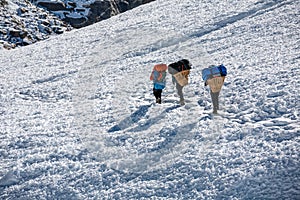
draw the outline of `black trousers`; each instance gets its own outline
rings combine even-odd
[[[156,103],[161,103],[161,99],[162,89],[157,89],[153,88],[153,93],[157,101],[160,101],[158,102]]]

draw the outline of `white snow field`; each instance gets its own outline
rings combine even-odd
[[[8,51],[0,50],[0,199],[48,199],[80,200],[85,199],[275,199],[300,199],[300,103],[299,99],[300,73],[300,0],[230,0],[226,1],[198,0],[157,0],[91,26],[69,32],[32,45]],[[169,73],[167,79],[167,86],[162,95],[163,104],[156,104],[149,78],[154,65],[160,63],[169,64],[183,58],[189,59],[193,65],[188,86],[183,89],[187,105],[181,107]],[[220,95],[220,115],[211,116],[212,109],[209,91],[201,79],[201,70],[209,65],[222,63],[227,67],[228,75]]]

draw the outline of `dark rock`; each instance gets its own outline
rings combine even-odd
[[[74,0],[62,0],[58,1],[46,0],[41,1],[37,0],[20,0],[16,1],[8,0],[0,0],[0,48],[3,47],[7,49],[11,49],[20,46],[28,45],[45,39],[54,34],[61,34],[66,31],[70,31],[74,28],[80,28],[109,18],[113,16],[154,0],[97,0],[92,3],[88,3],[88,1],[81,0],[81,5]],[[7,6],[8,2],[15,6]],[[16,10],[15,7],[19,7]]]
[[[152,2],[152,1],[156,1],[154,0],[127,0],[127,1],[129,4],[129,8],[127,9],[132,9],[141,5]]]
[[[124,12],[130,9],[130,5],[129,2],[126,1],[122,1],[120,2],[118,8],[119,6],[119,11],[122,12]]]
[[[21,15],[28,12],[28,9],[27,9],[23,7],[22,7],[17,10],[17,11],[19,15]]]
[[[16,29],[10,28],[9,30],[9,34],[13,37],[20,37],[21,31],[22,30],[18,30]]]
[[[9,32],[8,31],[4,29],[0,29],[0,34],[5,35]]]
[[[45,8],[49,11],[55,11],[66,10],[66,7],[64,3],[62,2],[56,1],[58,2],[51,1],[47,1],[49,2],[41,1],[43,2],[39,2],[38,1],[37,6]]]
[[[24,38],[28,35],[28,32],[26,30],[22,30],[20,33],[20,36],[19,37],[23,39]]]
[[[71,26],[75,28],[79,28],[84,27],[87,22],[87,17],[85,17],[83,16],[79,18],[79,17],[72,18],[74,17],[71,16],[66,16],[64,20],[65,21],[71,25]]]
[[[76,8],[77,6],[76,2],[74,2],[68,1],[67,3],[67,7],[69,7]]]
[[[39,31],[46,34],[50,34],[52,31],[53,30],[49,27],[42,24],[39,24],[38,28],[39,26]]]
[[[71,0],[66,2],[66,6],[61,2],[38,2],[38,6],[44,7],[50,11],[62,11],[64,14],[64,16],[60,18],[75,28],[79,28],[84,27],[103,20],[110,18],[110,17],[126,11],[141,5],[147,3],[154,1],[155,0],[96,0],[90,4],[85,4],[80,7],[74,1],[73,3]],[[90,10],[86,16],[86,9]],[[54,4],[60,4],[59,5]]]
[[[90,6],[90,11],[88,15],[88,17],[91,23],[97,22],[104,19],[110,18],[110,17],[119,13],[118,8],[110,2],[110,0],[103,1],[97,0],[92,4]]]
[[[47,20],[40,20],[40,23],[46,26],[49,26],[50,24],[51,23]]]
[[[1,7],[8,5],[8,2],[5,0],[0,0],[0,6],[3,6]]]
[[[54,33],[59,34],[61,34],[65,31],[59,26],[52,26],[52,29]]]

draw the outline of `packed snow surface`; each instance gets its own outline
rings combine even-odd
[[[90,26],[63,34],[35,44],[9,51],[0,50],[0,199],[195,199],[300,199],[300,123],[299,119],[300,53],[300,11],[300,0],[245,0],[212,1],[186,0],[158,0]],[[184,88],[186,106],[179,106],[175,88],[171,80],[171,74],[167,78],[167,86],[162,95],[163,104],[155,104],[149,77],[154,65],[160,63],[170,64],[183,58],[189,59],[193,66],[190,76],[189,85]],[[223,63],[227,68],[228,74],[220,95],[220,115],[211,115],[212,109],[209,91],[201,79],[201,70],[209,65]]]

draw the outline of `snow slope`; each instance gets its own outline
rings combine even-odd
[[[222,2],[187,0],[158,0],[85,28],[60,35],[32,45],[10,51],[0,50],[0,119],[0,199],[300,199],[299,141],[300,135],[299,110],[299,66],[300,62],[299,31],[299,0],[268,0],[264,1],[254,0],[241,1],[233,0]],[[182,58],[188,58],[193,65],[190,77],[190,84],[183,89],[187,104],[182,107],[178,106],[178,98],[169,74],[166,88],[163,93],[163,104],[155,105],[149,77],[154,64],[163,62],[168,64]],[[221,116],[210,117],[211,105],[208,90],[201,79],[201,70],[211,64],[221,64],[227,66],[228,74],[220,96]]]

